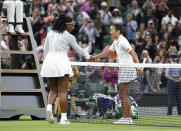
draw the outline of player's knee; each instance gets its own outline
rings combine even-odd
[[[57,94],[58,93],[58,89],[54,87],[55,88],[51,88],[52,91]]]

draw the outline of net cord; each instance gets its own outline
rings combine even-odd
[[[71,65],[84,66],[98,66],[103,67],[107,66],[112,67],[128,67],[143,68],[181,68],[181,64],[151,64],[145,63],[147,64],[141,63],[126,64],[114,63],[108,63],[92,62],[71,62]]]

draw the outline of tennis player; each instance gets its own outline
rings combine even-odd
[[[52,105],[56,97],[57,91],[60,95],[61,115],[60,125],[61,124],[66,125],[70,124],[70,123],[67,118],[67,105],[68,101],[67,92],[67,88],[69,80],[70,79],[68,78],[73,76],[73,72],[67,54],[71,47],[77,52],[81,55],[86,57],[88,59],[90,58],[89,54],[88,54],[78,45],[74,36],[69,33],[66,29],[67,25],[74,24],[74,21],[70,18],[65,16],[64,14],[60,14],[58,18],[54,21],[52,29],[47,35],[45,42],[44,49],[44,56],[45,58],[43,63],[41,72],[41,76],[47,78],[48,86],[50,87],[50,91],[48,101],[47,110],[46,108],[47,119],[49,123],[53,123]]]
[[[126,38],[122,35],[123,31],[122,26],[115,24],[116,25],[111,25],[110,29],[110,33],[113,40],[114,39],[113,43],[112,44],[108,50],[100,54],[94,56],[93,55],[91,59],[95,59],[102,58],[108,56],[113,52],[116,52],[119,63],[124,64],[128,64],[139,63],[139,61],[137,55]],[[121,99],[122,111],[122,118],[115,122],[112,123],[115,124],[133,124],[133,121],[131,117],[131,108],[130,101],[128,95],[128,89],[129,83],[137,77],[137,71],[141,76],[142,72],[139,68],[136,72],[136,68],[125,67],[123,68],[120,67],[119,70],[118,80],[119,88],[119,94]]]

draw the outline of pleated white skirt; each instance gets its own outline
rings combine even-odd
[[[72,78],[73,74],[70,62],[67,55],[67,52],[59,52],[53,53],[55,52],[51,52],[47,54],[44,60],[41,71],[41,76],[44,77],[62,77],[66,75],[67,74],[68,74],[70,78],[71,76]]]

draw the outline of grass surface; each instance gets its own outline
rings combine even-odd
[[[71,124],[69,125],[63,126],[58,123],[59,122],[54,122],[53,124],[49,124],[48,122],[44,120],[38,121],[34,121],[30,120],[30,117],[28,117],[22,116],[20,120],[14,121],[0,121],[0,131],[116,131],[125,130],[144,131],[148,130],[151,131],[161,131],[159,130],[166,131],[181,131],[181,128],[171,127],[164,127],[146,126],[127,125],[119,125],[105,124],[101,124],[89,123],[91,124],[85,123],[81,123],[71,122]]]

